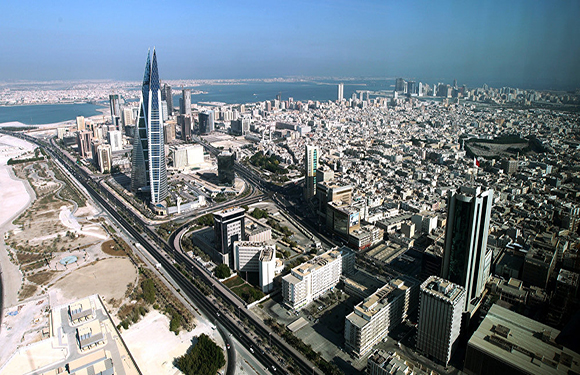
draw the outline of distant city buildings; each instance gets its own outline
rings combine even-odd
[[[118,94],[111,94],[113,95],[109,95],[109,103],[111,115],[112,125],[116,126],[120,126],[121,110],[119,96]]]
[[[208,134],[214,131],[215,130],[214,117],[214,111],[207,111],[205,112],[200,112],[198,116],[199,116],[199,130],[200,134]]]
[[[338,102],[342,102],[344,98],[344,85],[343,83],[339,83],[338,86],[338,93],[337,98]]]
[[[167,104],[168,115],[171,116],[173,115],[174,106],[173,105],[173,98],[172,89],[170,85],[164,83],[163,88],[161,94],[161,98],[163,102],[164,100]]]
[[[157,204],[164,201],[168,194],[163,125],[161,114],[161,96],[156,54],[154,49],[152,59],[149,53],[146,65],[145,74],[141,95],[140,108],[138,120],[134,138],[132,158],[131,181],[131,191],[136,192],[149,192],[151,204]]]
[[[188,115],[191,116],[191,90],[189,89],[183,89],[182,92],[182,96],[180,99],[180,114],[184,115]]]

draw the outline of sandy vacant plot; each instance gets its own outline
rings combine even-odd
[[[138,274],[136,269],[132,262],[126,258],[112,258],[101,260],[88,266],[79,268],[69,275],[58,281],[54,286],[61,293],[58,293],[59,304],[64,304],[71,300],[82,298],[88,295],[99,294],[106,301],[112,298],[119,299],[123,299],[128,285],[136,282]]]
[[[123,338],[142,372],[148,374],[169,375],[182,374],[179,370],[173,366],[174,359],[186,353],[187,349],[191,346],[193,337],[205,333],[219,345],[223,347],[223,342],[216,329],[215,331],[209,323],[196,319],[196,328],[190,332],[182,332],[177,336],[173,332],[169,331],[169,318],[155,310],[153,310],[146,315],[143,319],[122,333]]]

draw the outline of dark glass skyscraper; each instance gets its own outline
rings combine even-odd
[[[465,288],[466,292],[465,311],[469,310],[469,303],[477,304],[477,299],[481,296],[490,273],[491,261],[491,253],[487,251],[487,244],[493,197],[493,190],[483,191],[479,188],[461,187],[458,192],[450,192],[448,202],[448,212],[444,253],[442,269],[442,277]]]
[[[142,88],[138,119],[134,137],[132,160],[131,183],[132,192],[145,191],[150,191],[152,204],[161,202],[168,196],[167,178],[164,143],[163,119],[161,105],[161,94],[156,55],[155,49],[152,58],[150,52],[148,55]]]

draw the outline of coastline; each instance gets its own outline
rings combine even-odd
[[[1,296],[0,305],[2,309],[2,317],[4,310],[18,304],[18,293],[23,281],[22,274],[18,266],[12,263],[8,255],[3,237],[6,232],[17,227],[12,224],[14,219],[27,209],[36,198],[34,191],[28,182],[20,179],[16,177],[11,167],[7,165],[7,160],[11,157],[27,152],[34,149],[34,145],[19,139],[1,134],[0,139],[0,150],[2,151],[0,155],[0,199],[3,203],[3,208],[0,213],[0,234],[2,237],[0,244],[0,284]],[[26,195],[22,192],[26,190]]]

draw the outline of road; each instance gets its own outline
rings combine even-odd
[[[271,355],[271,347],[276,347],[277,351],[289,357],[301,374],[323,374],[314,365],[276,334],[270,334],[270,329],[259,319],[250,312],[237,296],[206,272],[205,268],[179,251],[171,247],[152,230],[143,223],[140,216],[129,210],[112,194],[105,189],[101,185],[94,182],[88,172],[73,162],[63,154],[61,150],[46,142],[21,133],[5,132],[12,135],[43,146],[51,156],[59,160],[71,176],[78,181],[94,199],[148,251],[178,285],[187,296],[209,317],[215,317],[216,321],[227,331],[235,335],[241,344],[247,347],[264,348],[265,350],[256,350],[254,356],[268,369],[276,369],[275,373],[287,373],[281,366],[278,358]],[[204,283],[211,286],[214,295],[218,297],[237,313],[237,317],[230,313],[227,307],[219,305],[191,282],[194,278],[198,278]],[[260,338],[269,337],[271,342],[266,343]],[[255,332],[249,331],[248,326],[252,326]]]

